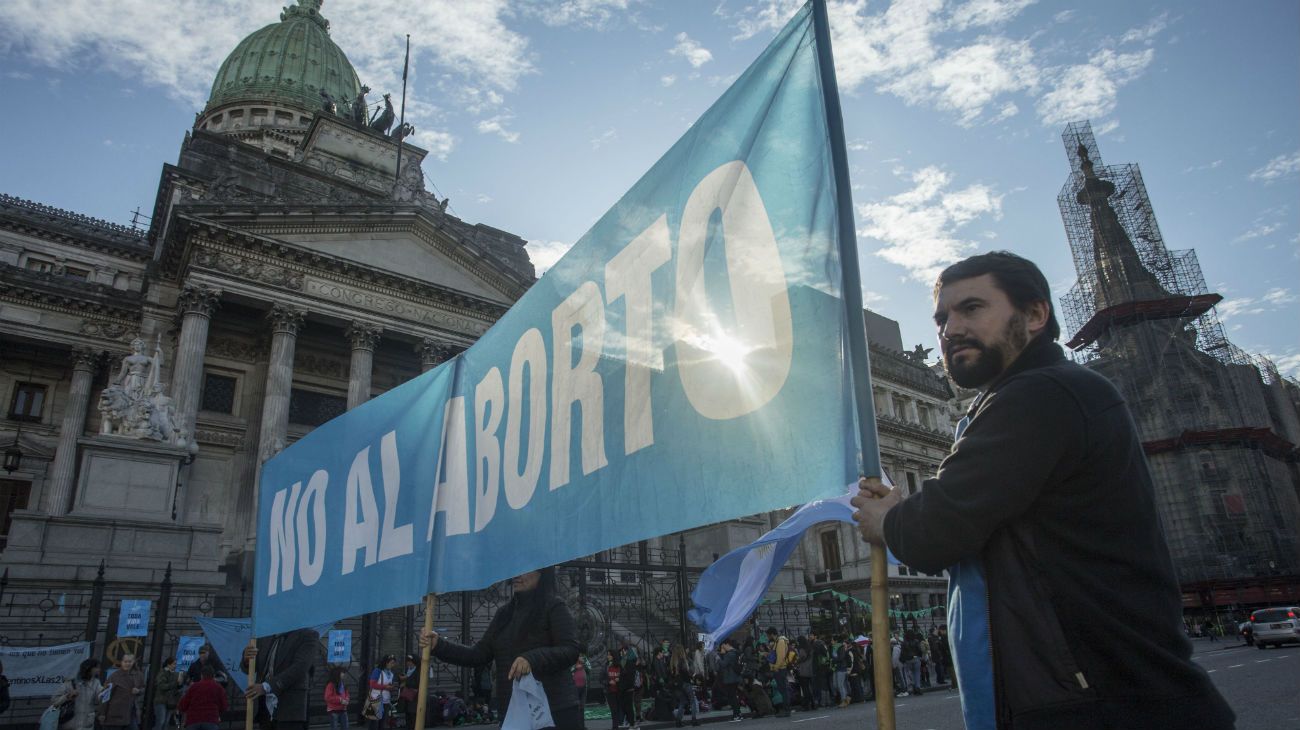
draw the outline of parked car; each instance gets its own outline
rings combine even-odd
[[[1261,650],[1270,645],[1279,645],[1289,642],[1300,642],[1300,607],[1291,606],[1255,610],[1251,616],[1252,631],[1256,646]]]
[[[1248,620],[1238,624],[1238,633],[1243,639],[1246,645],[1254,645],[1254,629],[1252,623]]]

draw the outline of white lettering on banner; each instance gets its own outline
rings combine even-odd
[[[705,177],[694,189],[684,209],[678,239],[676,288],[675,331],[679,378],[690,403],[702,417],[719,420],[733,419],[756,411],[776,396],[786,381],[793,359],[793,326],[786,281],[778,247],[763,202],[749,170],[742,161],[724,164]],[[705,287],[704,256],[710,218],[720,208],[724,245],[735,326],[723,328],[709,303]]]
[[[347,477],[345,491],[345,512],[342,553],[342,574],[347,575],[355,569],[357,550],[365,550],[364,566],[369,567],[377,562],[380,520],[369,468],[369,445],[359,451],[352,464]]]
[[[621,298],[625,300],[626,312],[624,398],[624,454],[630,454],[654,444],[650,380],[651,370],[662,371],[664,366],[662,350],[654,344],[652,274],[671,259],[672,254],[667,215],[661,217],[626,246],[605,266],[606,294],[610,304]]]
[[[577,425],[582,475],[589,475],[606,466],[604,376],[596,369],[603,356],[623,360],[624,456],[655,446],[652,376],[664,370],[666,342],[674,344],[679,381],[695,413],[712,420],[734,419],[758,411],[782,390],[793,362],[792,312],[779,248],[754,178],[742,161],[720,165],[697,184],[683,209],[676,248],[672,295],[655,296],[653,274],[675,258],[668,215],[661,215],[613,256],[604,266],[604,296],[596,281],[584,281],[551,312],[551,354],[539,328],[524,330],[515,344],[506,378],[500,367],[489,367],[474,388],[472,410],[467,414],[467,394],[447,399],[426,540],[431,541],[437,516],[442,513],[448,538],[486,530],[495,516],[501,491],[512,510],[524,509],[534,497],[549,452],[549,491],[570,483],[573,430]],[[379,460],[384,496],[382,512],[375,495],[368,445],[355,455],[345,479],[341,571],[344,576],[356,571],[359,551],[363,568],[413,552],[413,522],[397,524],[402,482],[396,431],[389,431],[379,441]],[[268,596],[292,589],[296,578],[309,587],[322,576],[327,546],[326,495],[330,474],[317,469],[303,491],[301,481],[273,495],[270,512]],[[730,316],[725,324],[710,301],[705,279],[705,249],[714,212],[720,210],[722,243],[730,295]],[[605,306],[625,306],[624,332],[609,331]],[[474,460],[470,459],[469,417],[473,417]]]
[[[547,412],[547,358],[543,336],[538,328],[530,328],[520,338],[515,347],[510,365],[506,433],[504,451],[505,468],[503,474],[506,499],[511,508],[519,509],[526,505],[532,497],[541,474],[544,453]],[[528,442],[523,468],[519,471],[519,465],[523,402],[523,373],[526,365],[529,374],[528,397]]]
[[[437,468],[439,475],[436,481],[435,494],[429,520],[427,540],[432,540],[435,519],[438,512],[446,513],[446,533],[448,537],[470,533],[468,498],[469,482],[464,396],[457,396],[449,399],[444,410],[443,433],[440,441],[442,448]]]
[[[384,518],[379,553],[379,562],[413,552],[412,524],[396,525],[401,483],[399,461],[395,431],[390,431],[381,440],[380,448],[381,466],[385,497]]]
[[[296,517],[298,568],[302,584],[306,586],[314,585],[319,579],[323,571],[326,552],[327,534],[325,504],[325,499],[329,476],[325,470],[317,470],[312,476],[298,503],[296,510]],[[311,521],[311,532],[308,525],[309,506]],[[310,541],[313,533],[315,537],[314,544]]]
[[[605,326],[605,319],[600,291],[594,282],[583,282],[566,300],[553,310],[552,317],[554,350],[552,408],[550,489],[554,490],[568,483],[569,475],[572,406],[576,401],[581,407],[581,457],[583,474],[587,475],[608,464],[604,445],[603,380],[595,368],[602,351]],[[572,361],[573,332],[575,328],[581,329],[581,352],[576,366]]]
[[[501,458],[501,449],[497,434],[502,418],[502,412],[505,402],[504,387],[500,370],[493,366],[477,386],[475,394],[476,408],[475,414],[476,434],[476,490],[474,508],[475,531],[483,531],[494,515],[498,498]]]
[[[286,490],[282,489],[276,492],[273,498],[270,521],[270,572],[268,584],[268,595],[274,595],[277,591],[277,577],[280,590],[288,591],[294,587],[295,555],[294,515],[302,486],[302,482],[295,482],[290,489],[286,500]]]

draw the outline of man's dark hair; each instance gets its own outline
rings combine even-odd
[[[200,675],[202,679],[212,679],[215,677],[215,673],[212,667],[208,665],[204,665],[200,671]]]
[[[769,636],[775,636],[778,634],[777,629],[773,626],[769,626],[765,633]]]
[[[951,265],[942,271],[934,287],[934,296],[937,301],[941,287],[955,282],[990,274],[998,288],[1006,294],[1015,308],[1023,313],[1033,302],[1044,301],[1048,304],[1048,320],[1042,333],[1052,341],[1059,339],[1060,331],[1048,282],[1039,268],[1031,261],[1008,251],[995,251],[973,256]]]

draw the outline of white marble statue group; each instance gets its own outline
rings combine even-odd
[[[163,360],[160,341],[156,341],[153,356],[144,355],[145,343],[140,337],[131,342],[132,352],[124,358],[118,372],[101,394],[98,407],[103,417],[100,433],[152,440],[186,447],[189,436],[180,425],[172,399],[165,392],[165,384],[159,381]]]

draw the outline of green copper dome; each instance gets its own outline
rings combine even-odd
[[[215,78],[207,106],[208,110],[235,102],[258,102],[287,105],[310,111],[322,109],[322,88],[339,102],[352,100],[360,90],[360,82],[354,69],[343,52],[329,37],[329,23],[320,13],[321,0],[299,0],[297,5],[284,8],[280,22],[266,26],[245,38],[224,61]]]

